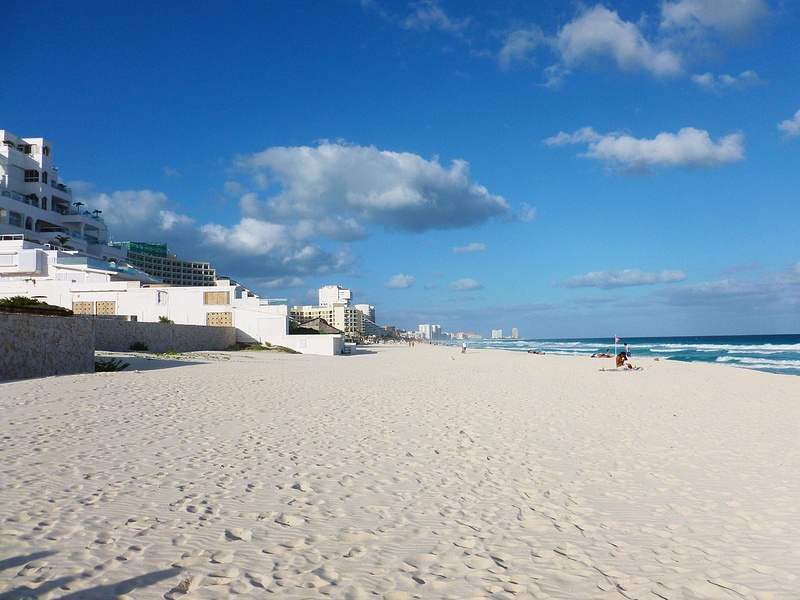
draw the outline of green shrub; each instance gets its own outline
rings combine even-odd
[[[172,324],[175,322],[174,321],[165,316],[160,316],[159,319],[159,323],[165,323]]]
[[[52,305],[34,298],[30,298],[25,296],[14,296],[12,297],[0,299],[0,306],[18,307],[25,308],[36,308],[55,309],[66,312],[69,310],[60,306]]]
[[[130,346],[130,350],[135,351],[148,351],[149,347],[146,343],[137,341],[137,342],[132,343]]]
[[[119,359],[112,358],[108,359],[100,359],[95,361],[95,372],[116,372],[121,371],[130,366],[130,363],[124,363]]]

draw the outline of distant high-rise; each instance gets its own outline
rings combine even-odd
[[[503,333],[501,329],[493,329],[491,333],[492,340],[493,339],[499,339],[503,337]]]
[[[337,285],[328,285],[319,289],[319,305],[323,307],[334,304],[349,306],[352,298],[352,291]]]
[[[512,328],[512,332],[511,337],[514,339],[518,339],[519,337],[519,332],[518,328]]]
[[[363,313],[365,317],[374,323],[377,322],[376,319],[375,307],[368,304],[356,304],[355,308]]]
[[[431,324],[419,324],[419,333],[422,339],[433,340],[438,340],[443,339],[442,326],[438,324],[435,325]]]

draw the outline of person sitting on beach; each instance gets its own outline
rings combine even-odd
[[[623,351],[616,356],[616,366],[617,368],[624,367],[626,363],[627,357],[626,353]]]

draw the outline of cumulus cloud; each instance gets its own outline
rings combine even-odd
[[[661,27],[666,30],[680,30],[698,35],[710,30],[726,38],[740,41],[750,36],[770,12],[765,0],[680,0],[675,2],[663,2],[662,7]]]
[[[192,218],[182,213],[181,207],[168,199],[164,193],[145,190],[118,191],[111,194],[95,193],[89,185],[79,184],[74,197],[88,206],[100,210],[114,240],[167,242],[170,250],[181,258],[210,261],[219,274],[240,277],[255,277],[340,272],[353,263],[348,245],[333,251],[326,251],[315,241],[329,227],[325,220],[311,225],[302,221],[286,224],[245,217],[231,227],[213,223],[199,224]]]
[[[567,69],[591,63],[611,61],[622,71],[646,71],[656,76],[667,76],[680,74],[682,70],[680,57],[669,50],[657,48],[647,41],[636,24],[622,20],[617,13],[598,4],[593,8],[586,10],[577,18],[563,27],[557,36],[556,46]]]
[[[506,201],[470,179],[468,164],[461,160],[454,160],[448,169],[435,160],[426,160],[414,154],[381,151],[374,147],[351,146],[339,143],[322,142],[318,147],[275,147],[237,161],[239,167],[250,172],[257,180],[266,177],[282,186],[281,192],[260,205],[259,216],[271,218],[318,218],[322,215],[338,214],[343,217],[408,231],[468,227],[484,223],[490,219],[503,217],[510,211]]]
[[[784,132],[787,138],[792,138],[800,136],[800,110],[798,110],[792,119],[785,120],[778,124],[778,129],[783,132]]]
[[[738,161],[744,159],[743,134],[732,134],[721,138],[716,142],[712,141],[708,132],[689,127],[681,129],[677,134],[669,133],[660,133],[653,139],[637,139],[627,134],[613,133],[602,135],[587,127],[570,134],[562,132],[545,140],[546,144],[556,147],[568,144],[587,144],[588,150],[583,156],[598,160],[613,168],[628,172],[646,172],[652,167],[710,167]]]
[[[410,275],[399,274],[393,276],[385,283],[385,287],[392,289],[405,289],[409,288],[414,285],[416,281],[415,277]]]
[[[136,240],[150,240],[155,235],[170,233],[170,237],[178,237],[194,231],[195,223],[193,219],[181,213],[181,207],[168,199],[164,193],[147,190],[136,190],[118,191],[111,194],[95,193],[89,188],[84,187],[74,191],[77,199],[94,208],[103,211],[102,215],[115,239]]]
[[[741,42],[753,37],[770,13],[766,0],[674,0],[661,3],[661,16],[642,14],[638,21],[626,21],[617,12],[598,3],[592,7],[576,3],[580,7],[577,16],[551,35],[535,24],[517,27],[506,33],[497,57],[501,68],[508,68],[516,64],[535,65],[539,54],[555,56],[555,62],[544,70],[547,87],[558,88],[566,77],[578,69],[611,67],[623,72],[642,72],[658,78],[677,76],[684,74],[686,63],[706,54],[721,42]],[[744,76],[723,76],[712,81],[718,86],[745,87],[759,83],[748,71]],[[707,75],[701,75],[698,84],[710,83]]]
[[[487,245],[484,243],[477,243],[473,242],[463,247],[455,247],[453,251],[457,254],[465,254],[479,252],[483,252],[487,249]]]
[[[708,72],[701,74],[696,74],[691,77],[692,81],[702,88],[708,91],[718,91],[727,89],[742,90],[752,87],[763,85],[763,81],[753,70],[747,70],[734,77],[726,74],[715,76]]]
[[[217,222],[198,222],[162,192],[134,190],[98,194],[88,182],[73,182],[74,200],[83,202],[86,208],[101,210],[115,240],[168,242],[170,251],[184,258],[211,262],[219,274],[258,282],[264,289],[298,287],[302,276],[344,272],[356,262],[349,245],[370,236],[370,225],[410,231],[472,227],[493,219],[508,221],[510,210],[503,197],[494,195],[470,178],[467,162],[456,160],[447,166],[412,154],[379,151],[375,148],[323,142],[316,147],[272,148],[251,156],[238,157],[223,188],[226,197],[238,199],[238,210],[227,211]],[[393,281],[407,287],[413,284],[412,278]]]
[[[678,270],[664,270],[659,273],[652,273],[629,269],[625,270],[612,270],[593,272],[583,275],[578,275],[561,282],[555,283],[553,287],[574,288],[581,288],[594,287],[602,289],[610,289],[628,287],[653,285],[680,282],[686,280],[686,274]]]
[[[484,286],[476,280],[468,278],[457,280],[451,283],[448,287],[449,291],[456,291],[460,292],[467,291],[473,291],[483,289]]]

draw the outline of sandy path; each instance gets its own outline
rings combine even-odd
[[[800,379],[710,365],[649,362],[637,373],[600,372],[604,359],[572,358],[419,346],[385,347],[348,357],[318,357],[254,353],[198,364],[169,364],[170,368],[49,378],[0,385],[0,598],[210,598],[279,596],[289,598],[796,598],[800,590]]]

